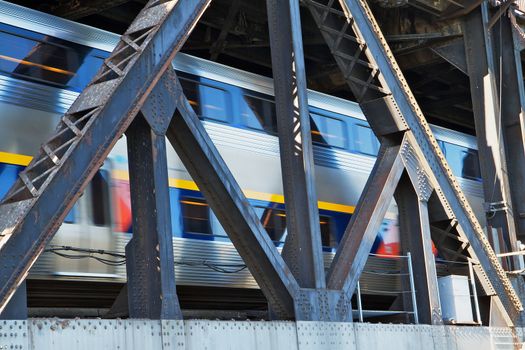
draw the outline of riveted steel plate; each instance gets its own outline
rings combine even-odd
[[[455,345],[455,349],[460,350],[474,349],[479,350],[488,350],[493,349],[491,341],[491,337],[489,329],[484,327],[453,327],[451,326],[446,328],[452,339]]]
[[[29,349],[29,339],[28,332],[27,321],[3,320],[5,321],[0,321],[0,350],[7,349]]]
[[[183,326],[173,321],[163,321],[161,326],[161,321],[143,320],[57,320],[37,319],[30,321],[31,349],[47,350],[52,349],[106,350],[115,349],[129,350],[150,349],[184,349]],[[181,342],[183,346],[178,346]]]
[[[419,325],[402,325],[380,324],[373,324],[357,323],[354,325],[356,337],[356,345],[357,349],[374,349],[407,350],[412,349],[416,350],[425,349],[432,349],[434,341],[432,331],[433,326]]]
[[[220,350],[224,349],[233,350],[237,349],[242,350],[248,349],[253,350],[261,349],[293,350],[297,349],[297,336],[295,323],[291,322],[258,322],[242,321],[238,322],[234,321],[185,321],[186,345],[187,350],[207,349]]]
[[[356,349],[355,337],[353,323],[329,322],[310,322],[304,321],[302,322],[297,322],[298,348],[301,350],[328,349],[332,350],[343,349]]]

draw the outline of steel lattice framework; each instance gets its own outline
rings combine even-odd
[[[0,306],[4,308],[75,202],[120,136],[127,133],[134,234],[127,248],[128,290],[131,317],[174,319],[181,317],[175,288],[166,160],[166,137],[177,152],[267,298],[273,314],[282,319],[352,321],[351,299],[380,225],[393,196],[399,205],[404,245],[415,255],[415,274],[420,321],[431,324],[442,324],[432,243],[449,259],[475,262],[477,277],[486,294],[493,297],[513,322],[521,315],[522,305],[454,177],[365,0],[304,0],[349,85],[381,143],[379,156],[326,277],[323,264],[313,169],[313,154],[310,132],[298,1],[267,0],[284,190],[286,200],[289,234],[281,257],[258,218],[185,97],[171,62],[211,0],[151,0],[121,38],[120,42],[93,80],[63,117],[54,134],[23,172],[0,206]]]

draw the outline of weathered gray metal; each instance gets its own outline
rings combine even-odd
[[[176,291],[172,237],[171,214],[168,181],[166,151],[165,131],[171,119],[175,105],[172,106],[165,115],[156,116],[151,113],[149,108],[142,108],[148,116],[148,120],[157,119],[164,122],[165,127],[151,129],[142,113],[136,117],[126,132],[127,140],[130,180],[130,189],[133,218],[133,237],[126,247],[126,262],[129,317],[134,318],[165,319],[182,319]],[[154,99],[156,87],[146,103],[155,103]]]
[[[427,173],[439,199],[439,203],[450,220],[457,222],[457,236],[469,243],[466,249],[471,257],[479,261],[484,273],[478,272],[480,281],[487,293],[501,299],[502,303],[513,320],[517,319],[523,308],[505,273],[500,265],[475,216],[445,160],[443,155],[382,34],[366,2],[361,0],[340,0],[340,9],[335,1],[321,2],[310,0],[304,0],[323,35],[357,100],[365,107],[363,109],[374,131],[381,137],[386,131],[377,129],[383,120],[390,124],[392,134],[404,132],[408,152],[417,162],[418,166]],[[336,255],[333,269],[328,282],[329,288],[336,280],[339,285],[344,280],[356,280],[360,272],[359,265],[346,270],[358,275],[344,277],[344,270],[336,267],[339,259]],[[390,95],[394,103],[386,104],[385,113],[377,114],[366,109],[366,104],[373,100],[388,98]],[[337,255],[344,254],[344,242],[352,239],[345,236]],[[354,230],[355,238],[361,237],[362,232]],[[347,230],[346,236],[353,230]],[[355,288],[355,283],[349,286]]]
[[[280,154],[286,211],[287,236],[282,255],[301,287],[308,288],[326,288],[325,276],[315,181],[312,141],[306,89],[306,82],[298,1],[266,0],[271,48],[277,120],[277,127],[279,136]]]
[[[28,271],[60,225],[67,213],[104,160],[111,148],[127,128],[182,45],[210,1],[154,1],[149,2],[122,37],[120,42],[91,83],[83,92],[62,119],[55,135],[43,145],[39,153],[22,173],[0,207],[0,260],[2,268],[0,272],[0,309],[3,309],[15,291],[17,286],[26,276]]]
[[[166,184],[164,132],[170,141],[255,278],[278,317],[305,320],[352,321],[351,298],[376,234],[404,171],[411,178],[399,189],[400,199],[407,199],[407,207],[417,207],[419,219],[417,225],[404,227],[407,232],[419,234],[412,244],[425,261],[419,270],[422,306],[421,319],[429,323],[440,323],[433,259],[430,246],[427,204],[432,195],[444,213],[445,221],[453,222],[451,234],[460,244],[459,257],[467,256],[479,261],[478,278],[486,293],[500,300],[511,317],[516,319],[522,307],[453,176],[368,7],[364,0],[341,0],[339,9],[335,0],[323,1],[305,0],[372,127],[382,143],[379,157],[332,264],[325,288],[322,266],[317,207],[312,170],[312,152],[309,131],[298,5],[296,0],[285,3],[268,0],[272,34],[280,133],[285,178],[295,183],[285,184],[285,194],[291,217],[292,244],[287,240],[284,257],[293,265],[291,271],[279,253],[185,97],[170,63],[207,5],[209,1],[150,1],[127,31],[96,77],[63,118],[56,135],[45,145],[8,194],[0,209],[0,284],[0,304],[3,308],[30,267],[54,233],[117,139],[128,129],[134,140],[129,143],[134,209],[138,213],[136,234],[144,233],[146,224],[153,228],[149,239],[136,238],[128,250],[130,254],[130,299],[145,303],[147,309],[132,310],[132,316],[178,318],[173,275],[167,270],[173,265],[171,247],[168,243],[169,215]],[[145,264],[158,255],[151,249],[157,241],[160,248],[160,273],[145,277],[139,275],[137,251],[146,251]],[[296,145],[302,148],[297,157],[292,151]],[[136,297],[142,290],[148,295],[145,299]],[[139,177],[153,174],[149,182]],[[159,304],[159,297],[165,295],[169,298]],[[137,204],[138,200],[147,197],[146,203]],[[133,122],[140,109],[143,115]],[[156,193],[150,197],[152,187]]]
[[[428,212],[428,200],[433,190],[426,176],[416,172],[415,184],[410,182],[413,177],[409,175],[403,176],[395,193],[395,197],[399,212],[400,242],[402,254],[411,254],[411,260],[415,290],[415,302],[411,301],[416,307],[419,322],[426,324],[443,324],[437,281],[437,276],[433,252]]]
[[[501,59],[495,60],[496,66],[496,85],[500,100],[501,112],[501,122],[502,132],[505,142],[508,177],[512,201],[513,216],[516,223],[516,230],[517,238],[523,241],[525,237],[525,197],[525,145],[523,141],[525,137],[525,93],[521,55],[522,48],[519,39],[521,31],[511,10],[507,15],[502,16],[493,28],[493,35],[495,47],[495,51]]]
[[[501,247],[505,251],[516,251],[516,235],[505,155],[505,144],[502,129],[499,98],[496,86],[495,67],[493,47],[493,39],[487,27],[488,15],[488,4],[485,3],[465,17],[464,26],[464,39],[465,49],[475,123],[481,172],[483,181],[485,203],[487,214],[487,225],[502,231],[506,247]]]
[[[151,349],[166,350],[235,349],[314,350],[357,350],[362,349],[373,350],[377,349],[404,350],[439,350],[446,349],[467,350],[518,349],[522,347],[524,329],[454,326],[440,326],[357,323],[353,324],[334,322],[290,322],[274,321],[270,322],[198,320],[176,321],[141,320],[68,320],[56,319],[34,319],[26,321],[7,321],[2,327],[9,330],[3,333],[0,344],[8,349],[51,350],[87,349],[108,350],[119,349],[134,350]]]
[[[299,290],[299,286],[274,245],[248,201],[211,140],[185,96],[181,94],[177,102],[177,108],[167,132],[167,137],[212,209],[267,298],[273,309],[280,318],[294,318],[294,305],[293,301]],[[174,71],[170,70],[174,90],[178,85]]]
[[[131,204],[133,215],[133,237],[126,247],[127,294],[129,318],[167,319],[183,319],[178,300],[175,281],[171,218],[166,152],[166,132],[176,107],[176,98],[182,93],[182,89],[170,89],[172,85],[170,74],[165,74],[149,95],[139,114],[133,121],[126,131],[129,163]]]

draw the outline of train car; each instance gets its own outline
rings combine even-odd
[[[0,199],[4,195],[41,144],[52,132],[59,119],[94,75],[118,41],[118,35],[0,1]],[[210,136],[260,218],[271,239],[281,248],[286,237],[286,214],[282,187],[272,79],[179,53],[173,63],[187,96]],[[31,270],[30,278],[125,281],[124,247],[132,235],[126,141],[122,137],[69,214],[47,250]],[[308,91],[321,231],[326,263],[330,261],[358,200],[376,158],[380,146],[357,103],[313,91]],[[183,285],[258,288],[218,221],[172,148],[168,146],[168,170],[174,252],[177,283]],[[447,159],[475,211],[482,214],[482,190],[475,137],[452,130],[432,126]],[[397,255],[399,250],[396,206],[393,202],[375,241],[372,253]],[[388,281],[383,279],[365,281],[371,290],[388,290]],[[384,260],[372,258],[368,264],[385,265]]]

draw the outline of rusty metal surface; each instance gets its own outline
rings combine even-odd
[[[323,257],[315,181],[313,151],[306,85],[305,69],[298,1],[267,0],[268,21],[269,25],[277,120],[282,178],[286,207],[287,236],[282,255],[302,288],[326,288]]]
[[[178,101],[176,112],[167,131],[167,137],[206,199],[215,214],[273,308],[278,317],[285,319],[294,317],[294,305],[293,301],[299,290],[299,286],[290,270],[278,252],[255,212],[220,155],[185,96],[181,95]],[[179,81],[173,81],[177,86]]]
[[[495,289],[507,312],[515,321],[523,309],[521,303],[482,230],[466,198],[462,192],[407,83],[373,15],[366,2],[361,0],[341,0],[339,8],[334,1],[322,2],[308,0],[303,2],[308,6],[314,18],[354,94],[360,103],[392,95],[400,112],[410,130],[405,133],[408,143],[416,154],[420,167],[424,168],[431,177],[432,184],[438,195],[440,204],[458,224],[458,235],[470,243],[468,252],[471,257],[479,261],[485,273],[480,279],[487,290]],[[393,114],[381,116],[387,119],[397,117]],[[347,280],[356,279],[350,273]],[[341,281],[342,275],[335,279]]]
[[[4,308],[19,284],[58,228],[69,210],[106,157],[111,148],[133,119],[144,103],[147,97],[186,39],[210,1],[150,1],[133,23],[91,83],[64,116],[55,134],[42,148],[39,153],[22,173],[0,207],[0,259],[3,267],[0,273],[1,288],[0,293],[0,309]]]
[[[523,344],[523,329],[473,327],[379,324],[355,324],[331,322],[275,322],[187,320],[183,321],[133,320],[92,320],[32,319],[27,321],[8,321],[0,322],[0,347],[7,349],[52,350],[72,349],[85,350],[97,349],[101,350],[124,349],[134,350],[145,349],[180,349],[195,350],[199,349],[236,350],[252,349],[313,350],[325,349],[329,350],[386,349],[398,350],[413,349],[446,350],[450,349],[465,350],[519,349]]]

